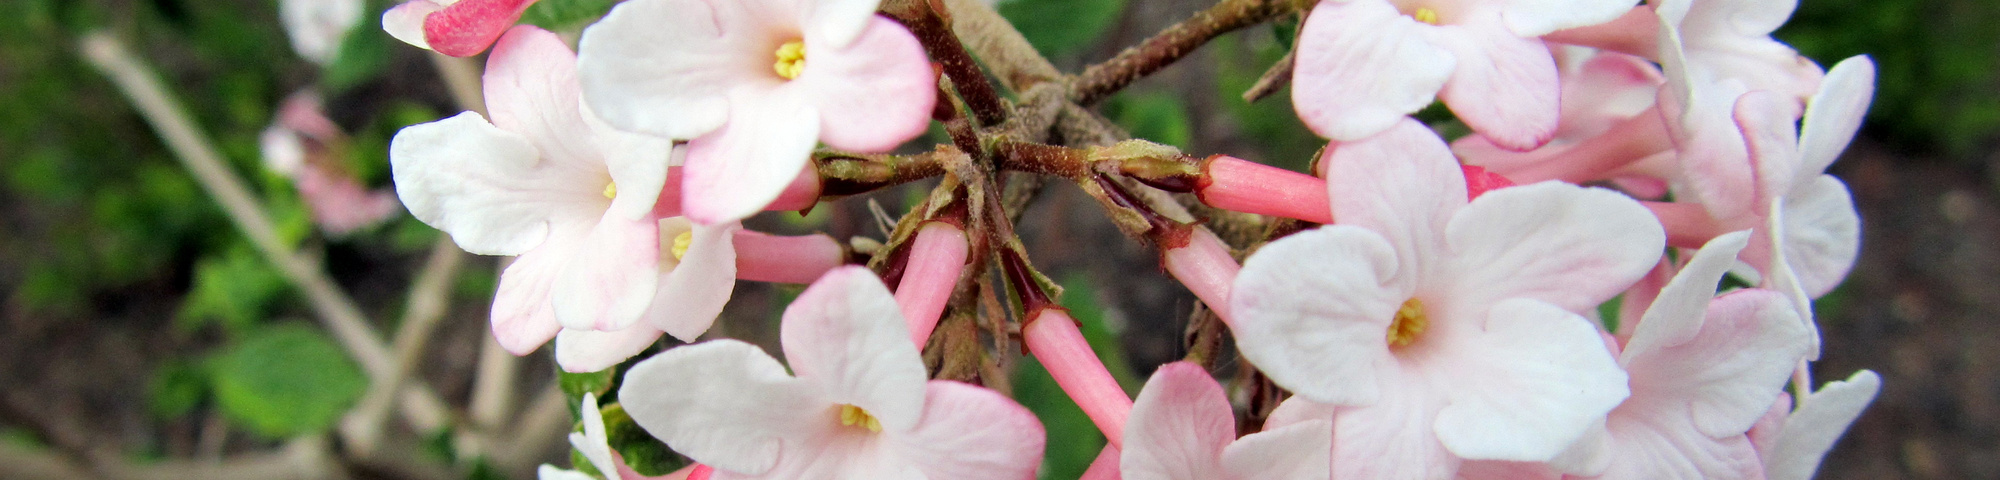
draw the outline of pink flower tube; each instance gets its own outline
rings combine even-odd
[[[1047,370],[1064,392],[1072,398],[1114,446],[1122,446],[1126,420],[1132,410],[1133,404],[1090,347],[1078,328],[1075,320],[1059,307],[1046,307],[1029,315],[1022,331],[1024,346]]]
[[[919,231],[909,253],[907,267],[895,292],[895,297],[910,329],[911,339],[921,350],[934,330],[964,267],[969,254],[969,242],[963,230],[947,222],[935,221],[927,224]]]

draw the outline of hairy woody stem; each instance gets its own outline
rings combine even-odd
[[[833,197],[861,194],[941,175],[945,172],[936,157],[941,154],[962,155],[956,149],[942,147],[936,151],[915,155],[860,154],[825,150],[814,152],[814,161],[821,184],[819,195]]]
[[[905,25],[919,40],[929,57],[938,62],[944,74],[950,81],[952,89],[964,100],[980,126],[996,125],[1006,120],[1007,109],[999,94],[946,22],[942,12],[935,10],[943,6],[923,0],[897,0],[884,3],[882,10]]]
[[[1068,98],[1080,105],[1090,105],[1125,87],[1136,80],[1166,67],[1219,35],[1259,23],[1295,10],[1295,4],[1287,0],[1225,0],[1159,33],[1136,46],[1128,48],[1112,59],[1087,68],[1070,90]]]

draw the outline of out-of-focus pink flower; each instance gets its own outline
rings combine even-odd
[[[659,336],[658,327],[634,326],[655,300],[669,274],[699,276],[709,283],[729,284],[734,270],[710,271],[701,276],[685,262],[676,267],[674,243],[663,243],[662,230],[671,228],[653,208],[665,181],[669,141],[615,130],[596,121],[577,96],[573,55],[553,33],[526,26],[513,29],[496,47],[484,79],[492,123],[471,112],[440,121],[406,128],[391,143],[391,159],[398,192],[415,217],[450,234],[463,249],[478,254],[520,256],[502,275],[493,310],[494,334],[506,349],[524,355],[564,329],[622,332],[621,341],[642,345]],[[686,251],[706,248],[705,243],[727,244],[732,225],[681,228],[692,230]],[[721,299],[703,297],[719,311]]]
[[[369,190],[342,167],[337,156],[348,142],[347,137],[333,121],[325,116],[323,106],[317,94],[307,89],[289,96],[280,106],[273,124],[260,134],[260,144],[266,168],[293,181],[312,218],[322,231],[332,236],[340,236],[383,222],[400,209],[396,194],[387,190]]]
[[[1620,354],[1619,363],[1629,373],[1632,396],[1611,412],[1603,425],[1575,445],[1554,464],[1574,474],[1603,479],[1699,478],[1703,479],[1761,479],[1762,463],[1747,434],[1778,398],[1792,372],[1807,353],[1809,335],[1784,294],[1764,289],[1735,290],[1716,298],[1714,287],[1749,241],[1749,232],[1735,232],[1710,241],[1662,290],[1646,312]]]
[[[506,32],[536,0],[412,0],[386,11],[382,19],[383,28],[390,35],[411,45],[458,57],[476,55],[484,51]]]
[[[1042,425],[1024,408],[993,391],[951,381],[926,381],[925,368],[892,296],[876,276],[860,267],[842,267],[815,282],[784,312],[780,338],[792,373],[756,346],[733,340],[716,340],[672,349],[637,364],[627,372],[618,398],[637,423],[676,451],[715,469],[714,478],[927,478],[1019,480],[1031,479],[1041,460],[1044,441]]]
[[[1575,313],[1594,308],[1640,278],[1660,257],[1665,239],[1657,222],[1632,200],[1614,192],[1551,182],[1492,190],[1468,202],[1465,175],[1440,138],[1412,119],[1362,142],[1333,144],[1323,160],[1336,225],[1296,234],[1267,245],[1245,262],[1230,299],[1243,355],[1279,384],[1310,400],[1340,406],[1334,429],[1334,472],[1340,478],[1448,478],[1464,460],[1549,461],[1627,397],[1626,379],[1591,321]]]
[[[580,49],[586,99],[607,122],[620,128],[689,141],[684,206],[690,219],[705,225],[741,219],[765,208],[806,167],[812,147],[820,142],[842,150],[872,152],[888,150],[924,132],[935,100],[935,75],[919,43],[902,25],[875,15],[879,0],[634,0],[623,3],[583,34]]]
[[[1138,396],[1126,429],[1119,470],[1125,480],[1228,480],[1232,479],[1325,480],[1330,474],[1331,423],[1323,419],[1311,419],[1289,424],[1272,424],[1264,431],[1237,438],[1234,413],[1221,386],[1195,363],[1177,362],[1159,367]]]
[[[1532,149],[1550,140],[1558,125],[1558,74],[1549,50],[1538,37],[1553,31],[1611,21],[1637,3],[1627,0],[1596,0],[1564,2],[1512,0],[1458,1],[1388,0],[1325,0],[1315,7],[1301,30],[1293,84],[1294,105],[1305,124],[1321,135],[1337,141],[1357,141],[1390,128],[1404,117],[1441,98],[1461,120],[1495,144],[1515,150]]]

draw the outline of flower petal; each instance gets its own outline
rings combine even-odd
[[[1333,478],[1350,479],[1417,480],[1447,478],[1456,471],[1463,460],[1446,449],[1429,430],[1445,400],[1441,394],[1415,382],[1385,382],[1380,401],[1365,407],[1342,407],[1334,417],[1333,460]]]
[[[630,220],[607,214],[583,241],[567,264],[563,266],[552,296],[557,320],[567,328],[613,331],[629,328],[650,306],[659,281],[660,241],[657,221],[650,219]]]
[[[1044,451],[1045,433],[1040,421],[1028,410],[996,392],[968,384],[942,380],[927,382],[922,420],[913,429],[888,439],[895,449],[929,479],[1018,480],[1031,478],[1041,464]]]
[[[392,174],[399,197],[416,218],[451,235],[460,247],[471,253],[487,255],[518,255],[542,243],[551,233],[552,223],[597,217],[591,205],[578,205],[574,178],[587,178],[588,173],[540,160],[537,148],[520,135],[497,128],[470,111],[444,120],[407,127],[398,133],[391,144]]]
[[[1783,242],[1784,256],[1805,294],[1813,299],[1830,293],[1846,276],[1856,262],[1860,245],[1860,218],[1848,189],[1839,179],[1830,175],[1819,175],[1814,181],[1794,190],[1785,200],[1778,221],[1783,222]]]
[[[1552,0],[1513,0],[1506,3],[1502,15],[1509,32],[1524,38],[1538,37],[1557,30],[1597,25],[1617,19],[1632,9],[1638,2],[1631,0],[1598,0],[1576,1]]]
[[[533,0],[459,0],[424,18],[423,28],[425,41],[433,49],[443,54],[458,57],[477,55],[493,44],[509,27],[513,26],[527,8],[533,4]]]
[[[1221,453],[1236,437],[1234,415],[1222,387],[1199,366],[1189,362],[1175,362],[1160,367],[1142,389],[1133,407],[1124,434],[1120,470],[1126,480],[1157,479],[1223,479]],[[1330,437],[1322,432],[1319,436],[1323,443],[1330,442]],[[1321,454],[1326,454],[1330,445],[1321,444]]]
[[[1627,377],[1609,353],[1591,321],[1551,304],[1527,299],[1510,299],[1492,307],[1477,343],[1467,342],[1456,355],[1455,388],[1447,392],[1451,403],[1437,413],[1435,428],[1438,440],[1454,454],[1469,459],[1524,461],[1547,461],[1563,451],[1628,396]]]
[[[736,250],[730,239],[741,224],[733,223],[713,226],[687,225],[685,221],[662,221],[662,238],[671,238],[667,234],[678,236],[680,231],[691,231],[690,243],[684,255],[662,279],[647,315],[648,323],[684,341],[692,341],[710,328],[733,293],[736,270]],[[673,240],[661,242],[661,248],[670,248]]]
[[[1221,453],[1221,461],[1230,478],[1243,479],[1312,480],[1328,479],[1331,473],[1332,422],[1325,420],[1310,420],[1244,436],[1224,447]],[[1128,445],[1131,430],[1128,426]],[[1215,477],[1191,477],[1196,478],[1219,478]]]
[[[1849,58],[1840,62],[1827,72],[1818,91],[1807,103],[1800,139],[1799,150],[1801,161],[1794,188],[1802,188],[1815,179],[1844,151],[1861,124],[1872,100],[1875,85],[1876,69],[1871,58],[1864,55]]]
[[[1449,81],[1442,86],[1440,97],[1463,122],[1498,145],[1515,150],[1529,150],[1545,144],[1556,134],[1560,112],[1558,71],[1547,46],[1538,38],[1517,36],[1494,22],[1475,22],[1426,29],[1424,37],[1432,44],[1450,51],[1457,62]]]
[[[430,14],[444,8],[431,0],[413,0],[401,4],[386,11],[381,19],[384,31],[393,37],[410,45],[426,49],[432,49],[424,36],[423,25],[424,21]]]
[[[867,29],[876,28],[870,22],[884,20],[875,15],[881,0],[809,0],[796,2],[808,7],[804,24],[807,36],[833,48],[846,48],[853,45],[858,37],[865,37]]]
[[[811,91],[810,99],[821,113],[819,139],[834,149],[864,152],[885,152],[926,132],[936,100],[936,77],[921,45],[904,26],[886,18],[871,16],[866,21],[867,28],[850,44],[842,48],[810,51],[804,72],[793,82]]]
[[[775,31],[740,2],[696,0],[637,0],[622,2],[597,23],[586,29],[579,42],[579,63],[585,99],[611,126],[676,139],[693,139],[722,127],[730,117],[729,90],[745,84],[772,85],[780,81],[771,66],[783,32]]]
[[[787,375],[783,366],[755,346],[735,340],[718,340],[671,349],[640,362],[627,371],[617,398],[636,423],[677,451],[696,461],[719,469],[756,475],[772,469],[782,452],[809,451],[813,444],[802,440],[820,436],[822,431],[837,426],[824,418],[834,406],[810,394],[805,381]]]
[[[556,336],[561,327],[555,316],[551,297],[561,270],[572,258],[576,249],[582,242],[581,236],[572,233],[554,236],[536,248],[520,255],[501,273],[491,309],[491,323],[496,340],[506,350],[516,355],[525,355]]]
[[[1459,259],[1449,281],[1456,282],[1452,302],[1476,308],[1510,298],[1533,298],[1576,312],[1586,311],[1613,297],[1645,275],[1662,255],[1666,236],[1659,222],[1641,205],[1620,193],[1598,188],[1586,188],[1555,182],[1542,183],[1496,190],[1482,196],[1457,213],[1445,230],[1452,253]]]
[[[1812,478],[1824,456],[1880,391],[1881,381],[1877,374],[1868,370],[1861,370],[1845,381],[1830,382],[1800,402],[1798,409],[1790,415],[1771,452],[1766,467],[1767,477],[1772,480],[1807,480]]]
[[[1785,195],[1790,190],[1800,166],[1797,119],[1799,111],[1798,104],[1770,91],[1756,90],[1744,94],[1736,100],[1732,117],[1743,138],[1751,164],[1755,170],[1753,199],[1756,205],[1767,205],[1776,197]]]
[[[1378,383],[1388,380],[1376,378],[1378,366],[1390,357],[1384,333],[1409,292],[1383,284],[1398,274],[1394,253],[1380,235],[1357,227],[1335,225],[1295,234],[1271,243],[1246,260],[1232,291],[1230,310],[1237,317],[1233,329],[1245,358],[1282,386],[1315,401],[1345,405],[1375,403]]]
[[[1635,358],[1627,365],[1635,394],[1652,399],[1669,399],[1688,406],[1687,415],[1702,434],[1714,438],[1744,434],[1769,408],[1807,352],[1809,336],[1788,299],[1779,293],[1761,289],[1737,290],[1717,298],[1704,314],[1706,320],[1698,334],[1684,343]]]
[[[790,364],[800,379],[813,384],[833,402],[858,406],[880,421],[885,429],[906,430],[914,427],[925,410],[924,387],[926,371],[891,292],[871,271],[855,265],[832,270],[805,290],[784,312],[780,338]]]
[[[1455,213],[1467,203],[1467,189],[1463,171],[1441,139],[1427,127],[1407,117],[1382,134],[1357,142],[1330,144],[1321,163],[1328,190],[1333,216],[1337,224],[1363,227],[1378,233],[1393,246],[1401,270],[1393,280],[1403,288],[1412,288],[1416,280],[1435,270],[1436,262],[1445,257],[1445,229]]]
[[[687,177],[683,187],[683,206],[689,218],[697,223],[714,224],[742,219],[759,212],[785,189],[807,165],[819,131],[819,111],[807,102],[801,89],[779,89],[764,97],[754,97],[760,92],[741,87],[731,95],[730,121],[722,129],[691,141],[684,171]]]
[[[644,351],[655,343],[663,333],[647,324],[636,324],[622,330],[614,331],[563,329],[556,336],[555,358],[564,371],[575,373],[595,372],[610,368]]]
[[[1361,140],[1394,126],[1403,116],[1429,105],[1456,67],[1450,52],[1425,42],[1419,34],[1420,25],[1384,1],[1366,0],[1341,2],[1319,2],[1306,21],[1300,33],[1298,55],[1293,76],[1293,102],[1299,116],[1316,134],[1339,141]]]
[[[1621,353],[1621,364],[1629,365],[1636,357],[1653,354],[1659,350],[1686,343],[1700,332],[1710,304],[1714,297],[1716,288],[1722,277],[1735,263],[1736,256],[1750,242],[1749,232],[1738,231],[1720,236],[1710,241],[1694,254],[1692,259],[1662,287],[1650,306],[1646,309]]]

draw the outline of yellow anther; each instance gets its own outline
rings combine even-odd
[[[872,432],[880,432],[882,428],[880,423],[877,419],[861,408],[850,404],[842,404],[840,413],[842,426],[856,426],[865,428]]]
[[[676,260],[683,259],[692,242],[692,232],[688,231],[681,233],[674,238],[671,252]]]
[[[780,46],[775,52],[776,60],[774,67],[775,72],[780,76],[786,79],[793,79],[802,74],[805,67],[806,51],[802,41],[791,41]]]
[[[1415,341],[1418,335],[1422,334],[1428,327],[1428,321],[1421,301],[1415,298],[1411,298],[1402,304],[1387,332],[1386,337],[1387,343],[1392,347],[1398,347],[1405,346]]]
[[[605,198],[610,199],[615,199],[617,192],[615,182],[607,183],[602,193]]]
[[[1411,16],[1417,21],[1437,26],[1440,22],[1438,12],[1430,8],[1417,8]]]

